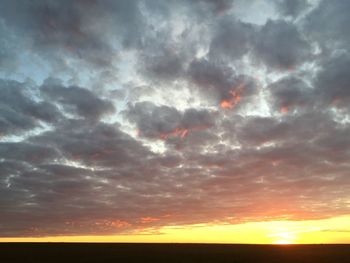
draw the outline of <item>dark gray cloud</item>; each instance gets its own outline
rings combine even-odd
[[[112,113],[116,110],[113,105],[110,101],[102,99],[88,90],[83,88],[74,86],[70,87],[65,87],[48,79],[42,86],[40,91],[49,99],[62,105],[67,112],[74,113],[91,120],[97,120],[104,115]]]
[[[234,0],[201,0],[198,2],[202,2],[207,4],[211,6],[212,9],[213,7],[214,12],[218,14],[222,13],[231,9],[233,5]]]
[[[294,77],[288,77],[279,80],[273,83],[269,86],[269,90],[271,91],[274,102],[276,109],[283,113],[286,113],[295,109],[301,109],[307,107],[312,107],[315,102],[314,93],[314,89],[307,85],[302,79]]]
[[[56,54],[62,50],[67,51],[71,54],[89,60],[91,59],[94,63],[101,64],[109,63],[108,59],[108,55],[101,56],[106,48],[103,43],[100,42],[98,37],[84,31],[84,27],[81,15],[81,8],[93,4],[82,1],[65,1],[58,3],[51,1],[46,2],[40,1],[34,1],[26,3],[22,3],[18,1],[4,1],[2,7],[1,15],[7,26],[16,30],[18,34],[26,37],[28,45],[32,48],[36,49],[38,53],[43,53],[46,55],[51,55]],[[54,54],[50,54],[53,50]]]
[[[0,69],[7,73],[8,73],[14,70],[17,64],[17,61],[16,54],[15,50],[18,49],[18,42],[16,46],[16,40],[9,30],[7,30],[3,22],[3,21],[0,20],[0,36],[4,36],[6,35],[8,37],[2,37],[0,41]]]
[[[129,109],[125,113],[126,118],[130,121],[136,123],[138,131],[140,135],[152,138],[165,139],[175,136],[183,137],[187,136],[192,131],[200,129],[206,129],[214,125],[214,121],[213,114],[207,110],[188,109],[183,112],[178,111],[176,108],[165,106],[157,106],[150,102],[141,102],[134,105],[129,105]]]
[[[249,76],[241,75],[237,75],[232,67],[230,67],[223,63],[215,62],[205,59],[201,59],[199,60],[193,60],[189,66],[188,73],[190,80],[200,88],[202,92],[218,104],[224,101],[228,102],[233,98],[232,106],[236,106],[234,100],[241,97],[245,98],[253,95],[256,90],[255,81]]]
[[[209,92],[217,96],[219,100],[228,95],[228,93],[231,88],[234,81],[235,73],[233,69],[223,64],[217,63],[213,63],[206,59],[201,59],[192,61],[190,65],[188,74],[195,84]]]
[[[341,125],[337,124],[329,113],[325,113],[314,111],[304,112],[303,113],[284,116],[280,118],[266,117],[255,117],[246,119],[236,125],[239,140],[242,140],[242,144],[260,145],[266,143],[275,143],[277,144],[289,142],[296,142],[300,140],[311,141],[324,135],[331,134],[341,127]],[[315,128],[319,132],[315,135]]]
[[[98,235],[136,232],[151,227],[157,230],[161,226],[219,222],[226,223],[281,219],[317,219],[348,214],[350,141],[349,116],[349,70],[347,1],[322,1],[316,6],[308,6],[308,1],[265,1],[266,14],[250,5],[247,10],[239,10],[241,5],[225,0],[177,1],[144,0],[92,1],[2,1],[0,18],[0,236]]]
[[[0,13],[2,21],[6,26],[10,30],[24,43],[26,47],[33,50],[52,65],[67,68],[71,71],[75,69],[68,66],[66,62],[67,58],[76,60],[86,62],[95,67],[95,69],[111,67],[113,63],[112,59],[118,51],[111,41],[113,40],[106,31],[106,27],[108,27],[108,31],[118,36],[115,40],[125,47],[132,48],[140,44],[143,24],[143,17],[139,9],[139,1],[126,1],[122,0],[114,1],[62,1],[58,2],[37,0],[24,3],[20,1],[8,1],[3,1]]]
[[[310,55],[310,45],[300,33],[295,25],[289,22],[282,20],[269,20],[261,29],[256,36],[255,41],[254,51],[257,57],[261,59],[267,65],[276,69],[286,70],[297,66],[308,59]]]
[[[309,6],[308,1],[306,0],[276,0],[276,5],[278,10],[281,14],[282,16],[286,16],[297,17],[301,12],[306,11],[306,10]]]
[[[150,79],[165,80],[169,79],[173,80],[179,78],[183,72],[184,68],[185,58],[182,54],[177,54],[176,51],[169,48],[165,50],[159,51],[161,50],[154,51],[143,56],[141,56],[142,60],[141,67],[141,71],[145,71],[145,73],[150,75]]]
[[[39,121],[50,123],[57,121],[60,117],[60,113],[56,106],[46,101],[41,101],[37,102],[30,99],[30,95],[31,83],[22,83],[15,81],[0,79],[0,107],[1,111],[0,120],[1,125],[0,130],[1,135],[17,134],[40,126]]]
[[[350,22],[350,19],[348,15],[348,11],[350,7],[349,1],[343,0],[328,1],[322,0],[319,4],[310,14],[305,17],[304,22],[304,29],[307,35],[317,42],[321,47],[326,48],[333,50],[336,48],[343,48],[348,49],[350,44],[349,29],[347,26]]]
[[[19,143],[2,142],[0,146],[1,156],[6,160],[13,160],[23,161],[29,163],[41,163],[59,157],[59,153],[56,149],[43,145],[39,145],[25,142]]]
[[[143,155],[147,155],[148,151],[142,147],[129,136],[118,129],[117,127],[101,123],[93,125],[88,121],[82,120],[68,120],[57,127],[54,131],[44,133],[31,139],[36,143],[50,146],[61,151],[63,155],[74,161],[74,160],[87,164],[85,165],[99,166],[103,167],[116,165],[117,166],[134,162],[136,159],[140,159]]]
[[[253,34],[255,33],[253,25],[243,23],[239,21],[237,21],[231,17],[227,16],[220,20],[213,30],[214,34],[210,45],[210,49],[209,53],[210,57],[221,59],[238,59],[248,52],[251,46]]]
[[[314,85],[322,100],[331,105],[338,107],[348,107],[349,103],[350,95],[349,87],[350,81],[349,71],[350,61],[350,54],[346,52],[347,53],[341,53],[325,59],[321,65],[322,67],[315,79]]]

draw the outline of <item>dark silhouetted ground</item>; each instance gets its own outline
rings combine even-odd
[[[193,263],[210,262],[214,263],[229,262],[280,263],[326,262],[333,263],[343,263],[350,262],[350,245],[285,245],[281,246],[267,245],[233,245],[203,244],[132,244],[110,243],[0,243],[0,263],[12,263],[19,262],[28,263],[73,262],[77,263],[98,262],[121,262],[126,263],[139,262],[185,263],[189,262]]]

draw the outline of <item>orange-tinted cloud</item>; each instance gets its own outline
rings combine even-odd
[[[242,98],[242,94],[244,90],[244,84],[242,83],[235,89],[233,89],[229,91],[229,93],[231,96],[231,98],[227,99],[221,101],[220,106],[225,109],[232,109],[240,102]]]
[[[188,136],[190,132],[206,129],[207,129],[211,126],[205,125],[197,125],[199,126],[194,126],[190,128],[177,128],[171,132],[165,133],[160,134],[160,139],[165,140],[166,140],[173,137],[179,137],[182,139],[183,139]]]
[[[288,106],[283,106],[280,108],[280,112],[283,113],[288,113],[290,109],[289,108]]]
[[[156,222],[160,220],[159,218],[151,217],[142,217],[140,221],[141,221],[142,224],[152,223]]]
[[[125,221],[121,220],[114,220],[116,221],[112,221],[111,224],[111,225],[118,228],[122,228],[131,226],[131,224]]]
[[[164,133],[160,134],[160,138],[164,140],[168,139],[170,137],[177,137],[184,138],[188,135],[189,131],[189,129],[183,128],[176,128],[176,129],[168,133]]]

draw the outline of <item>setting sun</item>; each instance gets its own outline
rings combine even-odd
[[[269,235],[270,238],[271,236],[274,241],[273,240],[272,244],[295,244],[296,237],[294,233],[281,233],[279,234]]]
[[[293,242],[289,240],[285,240],[281,239],[282,240],[278,240],[273,243],[273,244],[280,245],[286,245],[293,244]]]

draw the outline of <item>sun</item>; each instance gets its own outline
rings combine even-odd
[[[281,245],[288,245],[293,244],[295,243],[291,240],[283,239],[279,239],[281,240],[277,240],[272,244]]]
[[[272,244],[285,245],[294,244],[296,243],[298,231],[291,231],[291,230],[286,228],[282,228],[282,229],[275,230],[276,232],[268,236],[273,239],[271,241]]]

